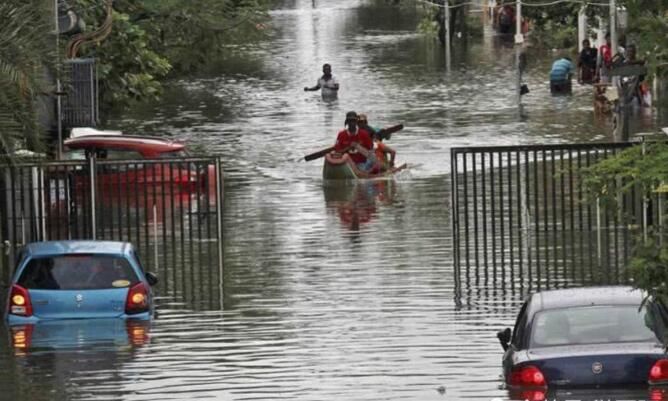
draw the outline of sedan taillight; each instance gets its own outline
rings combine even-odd
[[[8,306],[8,313],[14,315],[20,316],[29,317],[33,315],[33,310],[28,290],[17,284],[13,284],[11,288],[10,296]]]
[[[648,381],[652,384],[660,383],[664,383],[668,382],[668,359],[661,359],[656,361],[650,370],[649,375]]]
[[[130,288],[127,295],[125,309],[125,314],[135,314],[145,312],[149,310],[149,306],[148,291],[146,287],[143,282],[139,282]]]
[[[510,373],[509,383],[511,386],[526,387],[545,387],[547,383],[544,375],[537,366],[530,365],[526,366],[515,368]]]

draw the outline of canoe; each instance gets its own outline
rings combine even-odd
[[[347,154],[341,154],[334,152],[326,154],[323,169],[323,179],[328,180],[348,180],[371,179],[383,178],[390,177],[408,166],[405,164],[377,174],[370,174],[360,170],[357,167]]]

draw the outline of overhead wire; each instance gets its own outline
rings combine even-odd
[[[514,2],[507,3],[511,5],[518,3],[523,6],[534,7],[541,7],[555,5],[563,3],[576,3],[584,5],[588,5],[604,7],[609,7],[609,3],[603,3],[591,2],[583,0],[554,0],[556,1],[542,3],[524,2],[520,1],[518,2]],[[452,9],[472,5],[478,6],[481,4],[478,2],[465,2],[461,3],[452,5],[448,5],[448,9]],[[441,4],[428,0],[415,0],[415,1],[433,6],[434,7],[445,8],[445,4]]]

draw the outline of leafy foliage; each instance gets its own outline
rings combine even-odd
[[[634,146],[614,156],[604,160],[585,170],[584,175],[584,184],[588,191],[590,198],[598,198],[602,200],[605,207],[621,207],[618,203],[619,195],[628,194],[635,190],[640,189],[640,195],[651,197],[656,189],[663,183],[668,183],[668,144],[662,143],[647,144],[644,155],[641,146]],[[638,238],[629,269],[630,276],[636,286],[647,291],[650,295],[668,297],[668,242],[664,242],[661,247],[657,240],[658,236],[657,227],[666,226],[668,221],[658,223],[647,238]]]
[[[53,31],[48,3],[40,0],[6,0],[0,3],[0,153],[5,154],[11,151],[18,145],[25,145],[34,150],[40,150],[42,129],[38,123],[38,109],[43,96],[50,91],[45,79],[47,73],[54,65],[53,53],[48,50],[55,48],[55,41],[49,42],[54,37],[43,33]]]
[[[648,292],[648,295],[664,299],[668,299],[668,275],[667,271],[668,263],[668,246],[664,245],[660,246],[655,239],[650,237],[647,242],[643,243],[634,250],[634,258],[630,261],[629,272],[635,286]]]
[[[186,2],[178,0],[117,0],[113,2],[114,17],[111,35],[103,41],[84,47],[81,56],[92,56],[97,58],[99,69],[99,78],[102,85],[102,108],[123,107],[138,101],[152,100],[161,94],[163,81],[171,74],[192,73],[223,54],[226,44],[249,39],[260,35],[265,27],[263,23],[266,19],[264,0],[191,0]],[[74,0],[74,9],[88,22],[87,32],[96,29],[105,18],[105,10],[100,5],[100,0]]]
[[[151,33],[152,47],[169,60],[177,72],[191,71],[207,63],[223,53],[225,44],[238,42],[260,37],[264,29],[267,16],[263,11],[265,6],[261,0],[192,0],[188,2],[173,0],[145,0],[135,14],[137,23]]]
[[[648,65],[652,74],[668,75],[668,54],[668,1],[664,0],[632,0],[627,2],[627,8],[629,15],[629,28],[627,31],[628,41],[633,41],[637,45],[639,58],[643,58],[648,61]]]
[[[102,109],[108,109],[116,105],[127,105],[137,101],[153,100],[160,95],[162,87],[160,81],[166,76],[170,69],[169,61],[151,49],[149,36],[145,30],[131,22],[129,15],[114,9],[112,30],[110,36],[104,40],[84,46],[80,55],[86,57],[95,57],[98,65],[98,77],[100,84]],[[99,6],[99,0],[77,0],[79,6],[82,11],[80,16],[86,21],[89,32],[95,30],[106,16],[106,10]]]
[[[584,183],[589,192],[589,196],[593,198],[598,197],[609,203],[614,203],[618,194],[628,194],[640,185],[648,191],[655,189],[662,182],[668,182],[668,144],[661,142],[647,144],[645,153],[643,156],[642,146],[633,146],[614,156],[606,159],[585,170],[585,176]]]

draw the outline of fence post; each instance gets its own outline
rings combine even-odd
[[[663,245],[663,197],[664,193],[659,192],[657,195],[658,211],[658,221],[659,243],[660,249]]]
[[[94,241],[96,238],[96,187],[95,189],[96,181],[96,156],[94,152],[89,153],[89,167],[90,185],[91,207],[91,226],[92,234],[91,236]]]
[[[648,227],[647,229],[648,223],[648,218],[647,214],[648,210],[648,199],[646,191],[646,188],[641,188],[643,197],[642,204],[642,211],[643,215],[642,218],[643,240],[645,242],[647,241]],[[641,153],[643,157],[646,155],[646,140],[645,136],[641,136]]]
[[[596,219],[597,241],[597,255],[598,267],[601,267],[602,257],[602,244],[601,221],[601,214],[600,199],[598,196],[596,199]]]
[[[456,191],[458,187],[457,182],[457,175],[458,171],[457,160],[457,154],[455,150],[451,148],[451,197],[450,202],[452,239],[453,251],[453,258],[455,273],[455,279],[458,280],[460,272],[459,243],[458,237],[459,233],[458,216],[459,212],[458,208]]]
[[[153,216],[153,220],[154,248],[154,263],[155,271],[158,272],[159,263],[158,262],[158,254],[159,256],[158,247],[158,240],[157,217],[157,211],[156,204],[154,201],[152,210]]]
[[[218,252],[219,286],[221,307],[223,309],[223,258],[223,235],[222,231],[223,227],[223,196],[222,187],[223,183],[221,162],[219,157],[215,158],[216,190],[216,202],[217,206],[216,221]]]

